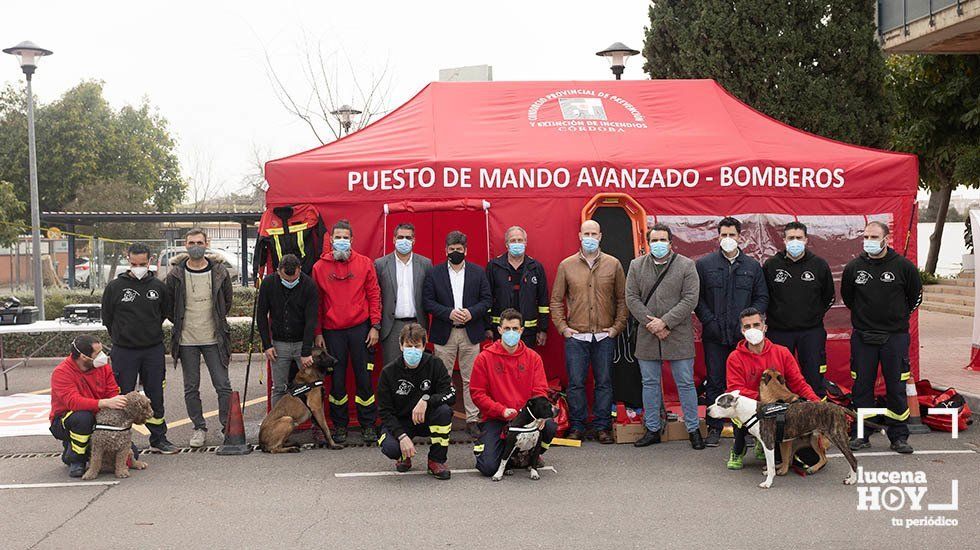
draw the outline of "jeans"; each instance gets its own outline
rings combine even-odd
[[[200,346],[180,346],[180,361],[183,373],[184,397],[188,416],[192,421],[195,430],[207,430],[207,425],[203,413],[199,389],[200,385],[200,364],[202,354],[207,366],[213,386],[217,394],[219,411],[219,419],[223,428],[227,421],[231,388],[227,364],[223,364],[216,344]]]
[[[289,342],[274,340],[272,343],[277,355],[277,359],[271,364],[272,383],[271,403],[273,407],[286,393],[289,385],[292,381],[290,377],[291,368],[295,361],[298,367],[301,357],[303,341]]]
[[[718,396],[726,391],[727,358],[735,348],[735,344],[725,344],[702,341],[705,358],[707,379],[706,400],[709,406],[714,403]],[[724,419],[718,419],[708,416],[706,422],[709,428],[721,429],[724,423]]]
[[[661,382],[661,372],[663,361],[638,359],[643,385],[642,395],[644,411],[644,422],[647,429],[653,433],[662,430],[660,412],[663,398]],[[679,395],[686,429],[690,433],[699,429],[698,404],[697,395],[694,384],[694,358],[668,361]]]
[[[571,338],[565,338],[565,355],[569,382],[567,393],[571,430],[584,431],[588,413],[585,382],[591,364],[594,382],[593,427],[597,430],[611,430],[611,411],[613,400],[611,376],[612,361],[615,348],[615,339],[608,337],[600,341],[582,341]]]

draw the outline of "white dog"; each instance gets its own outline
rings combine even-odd
[[[844,409],[828,403],[803,403],[798,405],[791,405],[801,414],[792,414],[788,410],[783,440],[788,441],[807,434],[818,432],[826,436],[842,451],[850,467],[850,473],[843,483],[850,485],[857,482],[856,461],[847,444],[846,419]],[[758,401],[742,396],[736,390],[719,396],[713,405],[709,406],[707,413],[713,418],[738,420],[748,431],[762,443],[766,459],[766,480],[758,486],[762,488],[770,488],[776,475],[774,431],[775,420],[769,419],[762,420],[757,414]],[[766,430],[760,430],[760,422],[766,422]],[[814,411],[804,410],[810,408],[819,409]],[[789,456],[782,459],[789,460]]]

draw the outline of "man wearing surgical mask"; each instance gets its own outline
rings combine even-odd
[[[318,293],[316,285],[308,275],[302,272],[300,260],[293,254],[285,254],[280,261],[278,271],[265,277],[260,286],[256,314],[258,330],[266,357],[271,365],[272,383],[271,400],[273,407],[285,393],[290,382],[290,370],[294,363],[307,367],[313,364],[312,352],[316,331],[318,308]]]
[[[730,392],[738,390],[741,395],[757,400],[760,383],[763,372],[770,368],[776,369],[785,377],[787,388],[809,402],[819,400],[803,376],[795,359],[788,349],[772,342],[766,336],[767,328],[765,314],[754,308],[747,308],[739,314],[740,331],[744,338],[726,360],[727,384],[725,391]],[[745,450],[745,438],[747,431],[740,428],[734,428],[735,439],[727,467],[737,471],[743,467],[742,460]]]
[[[146,427],[150,433],[150,448],[166,454],[176,453],[180,450],[166,438],[167,428],[164,412],[164,391],[166,370],[163,323],[172,310],[172,297],[166,285],[148,270],[150,251],[143,243],[133,243],[128,249],[129,269],[107,285],[102,296],[102,321],[108,331],[112,344],[112,369],[121,393],[125,394],[134,390],[139,380],[153,407],[153,417],[146,421]]]
[[[331,418],[334,426],[333,439],[340,444],[346,442],[349,419],[349,397],[346,381],[349,364],[356,381],[355,403],[363,443],[375,445],[378,438],[376,427],[377,409],[371,374],[373,367],[374,348],[378,341],[381,327],[381,294],[374,265],[370,258],[353,250],[353,228],[348,220],[342,218],[334,224],[319,260],[313,265],[312,276],[319,290],[319,331],[315,339],[315,345],[326,348],[337,360],[332,376],[329,397]]]
[[[917,266],[889,246],[890,232],[887,224],[872,220],[864,229],[863,252],[845,266],[841,281],[841,294],[845,304],[851,310],[852,333],[850,341],[853,406],[866,408],[875,407],[874,388],[880,366],[886,389],[886,414],[875,420],[885,424],[892,451],[904,454],[912,453],[913,449],[907,441],[909,430],[906,422],[910,414],[905,387],[910,380],[909,348],[910,344],[909,319],[922,300],[922,286]],[[870,435],[866,430],[864,438],[856,438],[856,428],[852,426],[851,450],[870,448]]]
[[[89,442],[95,426],[95,415],[101,409],[123,409],[128,399],[119,393],[119,389],[101,343],[94,335],[78,335],[71,343],[69,355],[54,370],[51,376],[51,388],[50,431],[54,437],[63,442],[62,460],[69,468],[69,477],[80,478],[85,472],[90,449]]]
[[[566,438],[581,440],[585,434],[588,411],[585,384],[590,365],[595,383],[593,409],[593,427],[596,432],[596,440],[604,445],[614,443],[611,431],[611,411],[613,400],[612,377],[612,365],[616,339],[625,329],[628,316],[625,294],[626,278],[621,262],[615,257],[604,253],[599,249],[602,236],[600,225],[595,220],[588,220],[581,224],[579,233],[580,251],[559,263],[551,295],[550,310],[555,327],[564,338],[566,366],[569,379],[567,392],[570,411],[570,429]]]
[[[767,311],[768,336],[773,342],[787,347],[798,359],[803,373],[814,392],[822,397],[825,393],[823,378],[826,368],[826,331],[824,327],[824,317],[836,300],[833,277],[828,263],[811,251],[807,245],[807,226],[794,220],[783,227],[785,250],[768,259],[763,266],[770,300]]]
[[[166,278],[166,283],[173,300],[173,309],[167,313],[173,324],[171,343],[171,357],[181,365],[185,405],[194,428],[188,444],[194,449],[206,444],[207,428],[200,395],[201,361],[203,357],[217,396],[219,413],[218,419],[222,427],[226,424],[230,397],[232,391],[228,372],[231,355],[231,332],[227,319],[233,300],[231,277],[221,257],[207,253],[210,242],[207,235],[201,228],[193,228],[185,236],[186,255],[177,255],[171,262],[171,267]]]
[[[382,434],[378,442],[383,454],[394,460],[396,471],[404,473],[412,469],[412,458],[418,453],[412,438],[429,436],[428,473],[441,480],[448,480],[452,474],[446,465],[451,430],[452,410],[456,395],[451,379],[445,366],[439,358],[424,351],[426,343],[426,332],[420,324],[412,322],[404,326],[399,335],[401,355],[386,364],[379,378],[377,394],[378,409],[382,424]]]
[[[487,331],[487,339],[499,337],[496,328],[500,323],[500,313],[506,309],[513,308],[521,312],[526,320],[522,338],[525,344],[532,347],[545,345],[550,311],[550,299],[547,289],[547,282],[544,268],[538,261],[526,254],[528,239],[526,231],[519,226],[512,226],[504,233],[504,244],[506,251],[489,262],[486,269],[487,276],[493,296],[493,303],[488,314]]]
[[[698,399],[694,381],[695,346],[691,315],[698,301],[699,281],[694,261],[672,251],[672,232],[665,224],[656,224],[646,232],[651,252],[633,260],[628,271],[626,286],[626,302],[639,326],[636,342],[635,355],[639,363],[643,386],[642,393],[643,408],[647,411],[660,411],[663,398],[661,380],[664,361],[669,364],[681,404],[686,428],[693,448],[698,451],[705,447],[699,427]],[[644,415],[644,421],[647,431],[633,446],[640,447],[660,443],[662,426],[659,414]]]
[[[432,268],[431,260],[415,251],[416,234],[414,225],[410,223],[401,223],[396,226],[393,236],[393,252],[375,260],[374,265],[381,293],[381,323],[380,338],[384,365],[401,356],[399,340],[402,328],[410,323],[419,323],[424,329],[428,327],[428,319],[422,305],[422,289],[426,273]]]
[[[742,252],[739,246],[742,223],[733,217],[725,217],[718,223],[719,250],[699,258],[695,264],[700,279],[699,300],[695,312],[702,325],[702,341],[707,373],[706,399],[710,404],[724,391],[726,384],[726,361],[741,339],[738,314],[743,310],[750,307],[764,313],[768,304],[768,292],[763,271],[759,262]],[[704,444],[709,447],[718,447],[724,421],[710,417],[707,419],[708,431]]]

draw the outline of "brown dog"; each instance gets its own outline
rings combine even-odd
[[[323,413],[323,390],[321,386],[316,386],[300,396],[295,396],[289,392],[280,399],[261,423],[259,435],[260,446],[263,452],[276,453],[300,452],[300,448],[295,445],[283,446],[295,428],[311,418],[325,436],[328,448],[333,449],[340,449],[344,447],[334,442]],[[315,348],[312,353],[313,365],[309,367],[300,367],[294,379],[294,386],[312,385],[323,380],[328,370],[336,363],[336,359],[331,356],[323,349]]]
[[[782,476],[786,475],[792,462],[792,458],[798,450],[808,446],[812,447],[819,457],[819,461],[808,469],[806,473],[813,474],[820,470],[827,462],[825,451],[829,446],[830,442],[826,440],[818,433],[812,433],[807,436],[787,441],[780,442],[780,457],[782,461],[777,466],[776,475]],[[778,370],[770,368],[765,370],[761,377],[759,391],[759,404],[763,405],[777,402],[794,403],[799,401],[800,397],[788,389],[783,375]]]
[[[102,409],[96,414],[96,426],[91,438],[91,455],[88,468],[81,479],[88,480],[96,479],[103,469],[114,471],[117,478],[129,478],[127,462],[133,456],[131,430],[132,424],[144,424],[153,414],[150,399],[134,390],[126,395],[127,404],[122,410]],[[139,470],[146,469],[147,463],[137,460],[132,460],[132,468]]]

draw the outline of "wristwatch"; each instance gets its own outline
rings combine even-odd
[[[428,394],[424,394],[421,396],[421,400],[426,402],[429,401],[430,397],[430,395]]]
[[[380,331],[381,329],[382,328],[380,323],[376,324],[373,324],[372,327],[374,329]]]

